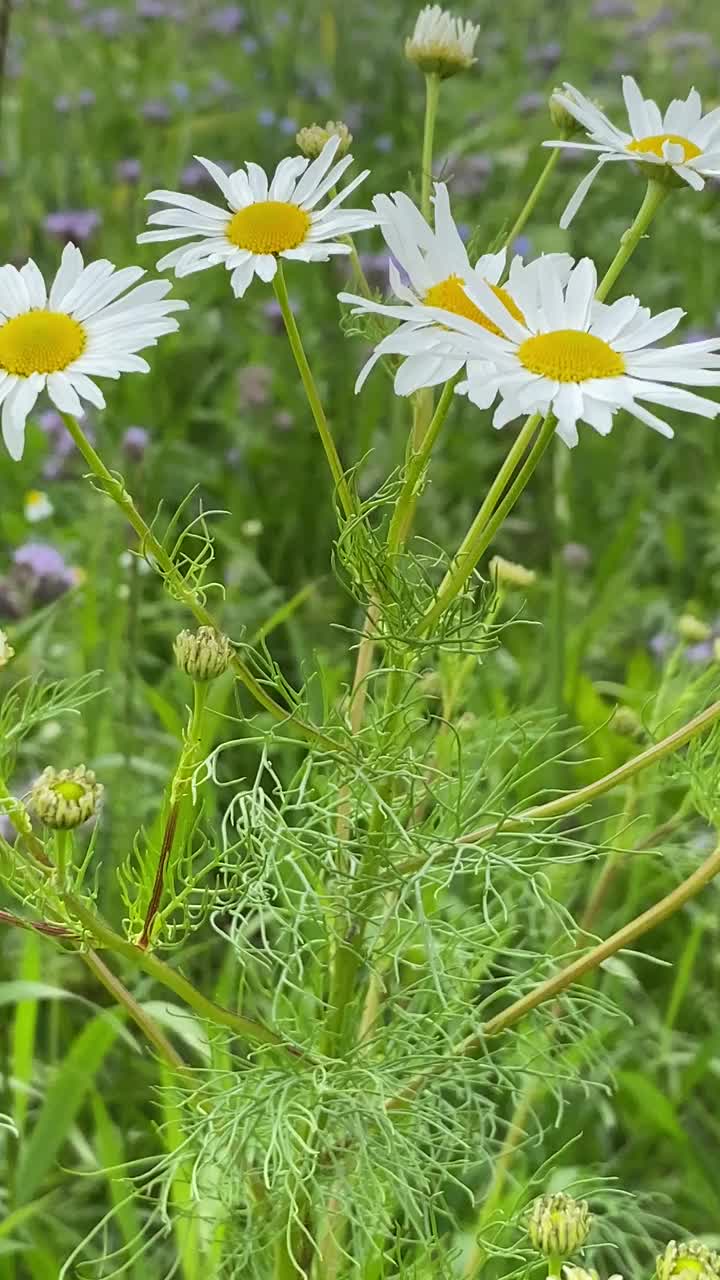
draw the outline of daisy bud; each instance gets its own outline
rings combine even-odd
[[[208,626],[201,626],[197,631],[183,630],[177,636],[173,646],[178,668],[195,681],[202,682],[210,681],[223,674],[227,669],[232,659],[233,649],[229,638]]]
[[[348,152],[353,140],[353,136],[344,122],[328,120],[324,126],[316,124],[300,129],[296,136],[296,141],[302,154],[311,159],[317,158],[331,137],[336,136],[340,138],[340,143],[336,152],[336,159],[340,159]]]
[[[564,104],[560,97],[565,91],[556,86],[551,95],[548,105],[551,120],[562,139],[569,139],[583,132],[583,126],[571,113]]]
[[[81,825],[96,813],[103,788],[96,780],[94,772],[81,765],[73,769],[64,769],[59,772],[50,767],[46,768],[33,785],[30,797],[30,806],[41,822],[52,829],[70,829]]]
[[[480,28],[469,21],[464,21],[435,4],[423,8],[418,15],[413,34],[405,43],[405,54],[408,60],[415,64],[426,74],[436,74],[443,79],[469,68],[476,60],[473,55]]]
[[[4,668],[15,655],[15,650],[10,644],[7,636],[5,632],[0,629],[0,669]]]
[[[514,587],[527,587],[533,585],[536,580],[536,573],[521,564],[510,561],[500,556],[494,556],[489,563],[490,574],[500,585]]]
[[[541,1197],[533,1203],[528,1223],[528,1232],[532,1245],[547,1257],[562,1259],[571,1255],[581,1248],[589,1234],[592,1221],[587,1202],[576,1200],[562,1192]]]
[[[643,732],[643,724],[636,712],[630,707],[626,705],[620,705],[615,710],[610,723],[610,728],[618,735],[631,738],[639,737]]]
[[[677,621],[677,631],[680,637],[690,643],[700,643],[711,638],[712,632],[710,627],[695,616],[689,613],[680,616]]]
[[[657,1280],[720,1280],[720,1255],[709,1249],[699,1241],[692,1240],[681,1245],[672,1240],[667,1246],[663,1254],[658,1256],[656,1267]]]

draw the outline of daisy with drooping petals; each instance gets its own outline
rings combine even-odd
[[[545,146],[574,148],[599,153],[598,163],[579,185],[563,213],[560,224],[563,229],[569,225],[586,196],[593,181],[604,164],[613,161],[640,161],[656,168],[658,180],[671,173],[696,190],[703,189],[705,177],[720,174],[720,107],[703,116],[701,97],[693,87],[685,100],[674,100],[663,115],[654,100],[644,98],[635,80],[629,76],[622,76],[623,93],[628,114],[630,133],[618,129],[596,105],[567,82],[563,91],[555,91],[553,99],[563,107],[586,129],[591,141],[586,143],[565,139],[546,142]]]
[[[79,417],[83,415],[82,399],[104,409],[104,396],[93,380],[97,376],[117,378],[124,372],[148,372],[149,366],[136,352],[155,343],[160,335],[175,331],[179,326],[170,314],[188,306],[184,301],[165,299],[170,287],[166,281],[153,281],[131,288],[145,273],[140,267],[117,269],[106,259],[85,265],[80,250],[70,243],[64,249],[61,264],[48,293],[43,276],[31,259],[19,270],[10,264],[0,267],[0,401],[2,405],[2,437],[14,461],[22,457],[26,420],[44,387],[58,410]]]
[[[499,396],[492,424],[498,428],[520,416],[535,412],[555,414],[558,434],[571,447],[578,442],[577,422],[584,421],[604,436],[610,432],[615,412],[627,411],[668,438],[674,434],[670,426],[641,403],[645,401],[714,419],[720,411],[720,404],[684,389],[688,386],[720,386],[720,338],[666,347],[652,346],[675,329],[684,313],[679,307],[652,316],[632,295],[608,305],[595,300],[597,281],[595,265],[587,258],[575,264],[565,282],[548,257],[534,262],[534,279],[522,278],[514,291],[514,304],[522,312],[519,319],[488,286],[481,282],[465,286],[471,301],[493,319],[503,336],[499,336],[458,316],[449,321],[458,349],[467,359],[467,380],[456,387],[480,408],[489,408]]]
[[[475,63],[474,50],[480,28],[471,22],[457,17],[437,4],[425,6],[418,15],[412,37],[407,38],[405,44],[405,54],[408,60],[416,64],[426,73],[436,73],[443,79],[470,67]]]
[[[474,305],[463,287],[475,281],[486,282],[495,295],[503,300],[513,315],[518,313],[509,291],[498,283],[505,271],[506,250],[484,255],[472,267],[464,244],[453,218],[446,184],[435,183],[433,229],[410,199],[402,192],[374,197],[373,203],[380,219],[381,230],[392,255],[389,267],[390,288],[403,305],[386,305],[349,293],[338,294],[340,301],[354,305],[353,314],[373,313],[402,321],[396,330],[380,342],[358,376],[355,391],[359,391],[376,361],[387,354],[407,356],[395,376],[395,391],[402,396],[446,381],[461,370],[465,361],[452,343],[445,340],[444,312],[460,315],[494,333],[500,332],[495,323]],[[510,268],[511,281],[523,268],[522,259],[516,258]],[[559,270],[573,261],[565,254],[553,256]],[[408,279],[405,285],[398,265]]]
[[[297,156],[281,160],[270,182],[263,168],[252,162],[228,176],[217,164],[197,156],[226,199],[228,208],[222,208],[194,196],[163,190],[152,191],[146,198],[170,207],[151,214],[147,223],[161,229],[144,232],[137,238],[140,243],[160,241],[194,240],[173,250],[158,261],[158,269],[173,268],[178,278],[222,263],[231,274],[231,286],[236,297],[242,297],[256,274],[267,283],[277,275],[278,257],[303,261],[327,261],[330,256],[351,253],[351,247],[337,239],[377,224],[376,216],[365,210],[340,208],[352,191],[369,175],[366,169],[320,209],[316,207],[333,188],[352,161],[350,154],[332,164],[342,138],[333,134],[312,163],[305,157]]]

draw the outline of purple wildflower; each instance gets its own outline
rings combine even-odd
[[[139,181],[142,173],[142,168],[140,160],[131,156],[122,160],[118,161],[115,167],[115,176],[118,181],[128,183],[135,183]]]
[[[208,29],[220,35],[228,36],[236,33],[245,20],[245,10],[238,4],[228,4],[213,11],[208,15],[207,22]]]
[[[124,451],[129,458],[134,461],[141,461],[149,444],[150,438],[149,432],[141,426],[134,425],[127,428],[122,438],[121,444]]]
[[[140,109],[142,117],[147,121],[153,123],[167,123],[171,118],[171,110],[168,104],[162,99],[148,99],[142,104]]]
[[[522,95],[517,100],[515,106],[519,115],[524,116],[528,116],[536,113],[546,107],[547,103],[547,96],[537,92],[529,92]]]
[[[79,245],[89,238],[97,230],[101,223],[101,216],[97,210],[69,210],[53,212],[45,216],[43,225],[47,232],[66,242],[71,241]]]

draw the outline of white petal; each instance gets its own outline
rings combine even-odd
[[[258,202],[263,202],[267,200],[268,192],[268,182],[267,175],[263,169],[255,162],[247,162],[246,167],[250,187],[254,200]]]
[[[42,274],[33,260],[29,259],[27,263],[19,270],[26,286],[31,308],[44,308],[47,301],[47,292],[45,282]]]
[[[594,263],[588,258],[583,258],[572,271],[565,289],[566,322],[568,327],[585,331],[589,325],[594,295],[597,287],[597,273]]]
[[[630,75],[623,75],[622,81],[623,94],[628,114],[631,130],[635,138],[643,139],[656,133],[656,129],[652,127],[650,116],[647,110],[645,101],[635,80]]]
[[[273,280],[277,272],[277,260],[275,256],[271,254],[256,254],[254,261],[254,268],[256,273],[263,281],[268,283]]]
[[[600,160],[581,181],[565,207],[560,219],[560,227],[563,231],[568,228],[587,195],[595,178],[607,160],[607,156],[601,156]]]
[[[233,203],[233,191],[231,181],[227,174],[214,162],[202,156],[196,156],[195,159],[202,165],[219,188],[230,206],[235,207]]]
[[[51,373],[47,379],[47,388],[50,398],[59,410],[75,417],[82,416],[83,412],[82,405],[70,380],[64,373]]]
[[[67,376],[77,394],[100,410],[104,410],[106,406],[105,399],[102,392],[91,379],[84,374],[71,367],[67,372]]]
[[[300,204],[312,195],[316,187],[328,171],[340,144],[340,139],[338,135],[333,135],[327,141],[320,154],[312,163],[299,181],[294,193],[294,202]]]
[[[84,268],[83,254],[74,244],[69,243],[64,248],[61,260],[61,264],[50,290],[48,303],[50,310],[62,309],[66,295],[78,280]]]
[[[25,426],[27,417],[31,411],[45,382],[45,375],[35,373],[26,378],[19,379],[6,396],[2,408],[2,435],[11,458],[16,461],[20,459],[23,453]]]
[[[235,297],[242,298],[253,279],[255,271],[255,256],[236,266],[232,272],[230,284]]]

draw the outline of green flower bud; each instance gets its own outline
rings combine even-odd
[[[712,1251],[699,1241],[693,1240],[679,1244],[675,1241],[669,1242],[663,1254],[658,1256],[656,1267],[657,1280],[720,1280],[720,1255],[716,1252]]]
[[[563,139],[569,139],[583,132],[583,126],[565,105],[565,101],[571,100],[571,94],[562,88],[556,87],[551,94],[548,105],[551,121]]]
[[[631,738],[639,737],[643,732],[643,725],[641,719],[633,709],[626,705],[618,705],[615,710],[610,721],[610,728],[620,736]]]
[[[51,767],[46,768],[33,785],[30,795],[30,806],[40,821],[52,829],[72,829],[82,824],[95,814],[103,791],[102,785],[96,782],[95,773],[82,764],[75,768],[57,771]]]
[[[233,656],[233,649],[229,638],[208,626],[202,626],[196,631],[183,630],[177,636],[173,646],[177,663],[181,671],[196,681],[201,682],[210,681],[223,674],[229,666]]]
[[[526,587],[533,585],[536,580],[536,573],[521,564],[510,561],[500,556],[494,556],[489,563],[489,567],[492,577],[496,579],[498,583],[505,586]]]
[[[340,144],[336,153],[337,160],[347,153],[354,138],[345,122],[328,120],[325,125],[315,124],[301,129],[296,135],[296,142],[303,155],[312,159],[320,155],[324,147],[332,136],[340,137]]]
[[[699,643],[708,640],[712,634],[711,627],[691,613],[684,613],[677,620],[677,630],[680,637],[690,643]]]
[[[547,1257],[562,1259],[569,1257],[582,1247],[589,1234],[592,1221],[587,1202],[576,1200],[562,1192],[541,1197],[534,1202],[529,1216],[528,1232],[532,1245]]]

